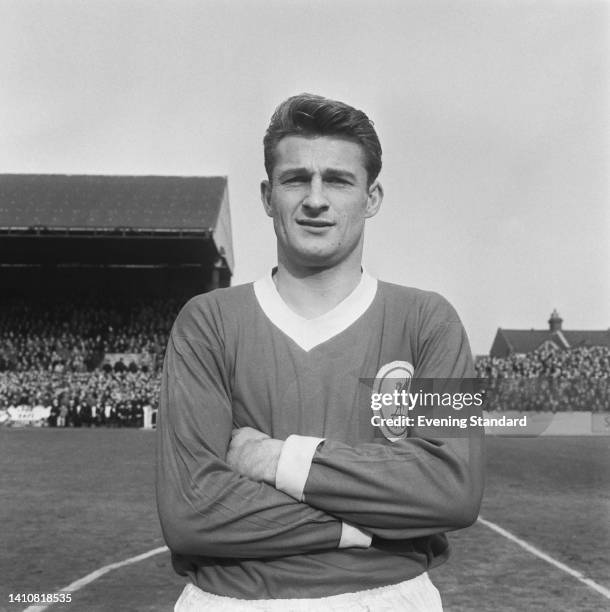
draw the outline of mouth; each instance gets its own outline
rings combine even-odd
[[[296,222],[300,226],[316,228],[322,228],[331,227],[335,224],[330,221],[319,219],[297,219]]]

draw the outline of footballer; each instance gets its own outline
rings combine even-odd
[[[265,179],[261,185],[262,204],[273,223],[277,242],[277,266],[254,283],[212,291],[189,300],[172,328],[165,360],[158,421],[157,501],[162,528],[176,571],[190,579],[174,608],[178,611],[392,610],[428,612],[443,610],[440,597],[427,572],[448,558],[446,532],[470,526],[478,516],[483,486],[483,444],[481,428],[469,428],[463,435],[432,439],[422,428],[411,427],[405,436],[382,435],[371,423],[371,390],[362,380],[377,380],[391,372],[398,378],[463,379],[475,376],[468,339],[454,308],[438,294],[391,284],[374,278],[361,268],[365,222],[379,211],[384,193],[378,178],[381,167],[381,145],[371,121],[363,112],[343,103],[307,93],[284,100],[274,113],[264,139]]]

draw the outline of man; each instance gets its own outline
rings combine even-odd
[[[472,360],[465,332],[453,308],[439,295],[373,280],[361,267],[365,220],[377,213],[384,195],[377,177],[381,168],[381,146],[367,115],[343,103],[305,94],[286,99],[275,111],[264,140],[267,179],[261,185],[262,204],[275,225],[278,267],[256,283],[215,291],[192,299],[182,310],[173,327],[165,360],[158,423],[158,507],[162,526],[177,572],[190,578],[175,610],[413,610],[430,612],[441,610],[440,597],[425,572],[448,557],[445,531],[469,526],[476,518],[482,494],[482,444],[479,430],[469,430],[462,436],[429,439],[421,428],[411,427],[407,436],[383,436],[371,423],[371,389],[364,379],[381,389],[390,371],[404,385],[413,374],[419,378],[458,379],[473,376]]]

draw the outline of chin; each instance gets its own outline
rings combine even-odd
[[[337,244],[330,241],[299,241],[299,243],[293,243],[289,249],[287,244],[280,249],[283,254],[285,261],[289,262],[300,267],[309,268],[330,268],[339,264],[350,256],[357,247],[357,243],[350,249],[346,249],[343,244],[339,250]]]
[[[298,257],[291,258],[294,262],[303,267],[314,268],[329,268],[341,262],[341,258],[334,253],[318,252],[301,252]]]
[[[309,261],[324,261],[328,259],[333,259],[337,257],[335,250],[334,245],[325,244],[321,241],[306,241],[298,244],[293,244],[291,248],[282,249],[290,260],[302,262]]]

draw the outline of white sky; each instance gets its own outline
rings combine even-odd
[[[609,3],[600,1],[396,0],[135,1],[0,0],[0,171],[18,173],[228,175],[236,261],[235,284],[255,279],[275,262],[273,229],[259,202],[259,182],[263,178],[262,137],[273,109],[283,98],[303,90],[341,99],[364,110],[375,121],[385,154],[381,178],[387,194],[380,214],[368,224],[364,263],[378,278],[440,292],[454,304],[467,327],[475,353],[487,353],[497,328],[545,328],[551,310],[557,306],[567,329],[604,329],[610,326],[610,240]]]

